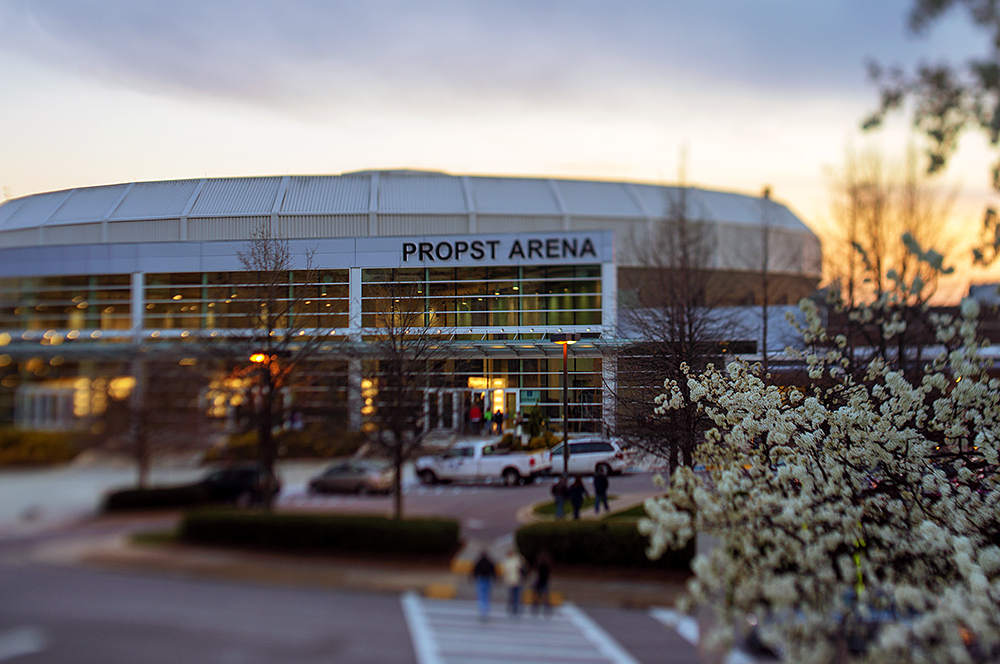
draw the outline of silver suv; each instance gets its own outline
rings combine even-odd
[[[587,439],[585,440],[570,440],[569,445],[570,452],[568,466],[568,474],[592,474],[596,473],[613,474],[620,474],[626,469],[626,462],[625,455],[617,443],[604,439]],[[554,475],[560,475],[563,470],[563,445],[559,444],[549,452],[549,459],[552,465],[549,472]]]

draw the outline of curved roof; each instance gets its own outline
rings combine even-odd
[[[468,215],[591,218],[633,220],[659,218],[682,191],[675,187],[618,182],[446,175],[442,173],[411,171],[373,171],[338,175],[219,178],[144,182],[72,189],[31,195],[5,202],[0,208],[0,232],[61,225],[144,220],[217,217],[377,214]],[[803,222],[784,205],[768,201],[766,212],[762,198],[690,187],[686,190],[689,216],[701,220],[760,226],[765,213],[772,226],[809,232]]]
[[[642,246],[656,219],[672,216],[681,201],[686,201],[688,219],[705,221],[719,230],[711,264],[718,269],[746,270],[761,239],[764,225],[773,231],[771,256],[785,255],[777,270],[818,279],[822,267],[819,240],[788,207],[767,199],[720,191],[617,182],[450,175],[423,171],[368,171],[333,175],[245,177],[139,182],[54,191],[22,197],[0,204],[0,249],[84,245],[245,241],[260,224],[268,222],[277,235],[290,240],[495,233],[526,233],[610,230],[617,236],[619,265],[638,264],[628,248]]]

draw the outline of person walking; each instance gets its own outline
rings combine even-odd
[[[488,407],[485,407],[483,415],[483,425],[481,435],[488,435],[492,433],[492,429],[493,425],[492,418],[493,417],[492,412]]]
[[[555,516],[556,520],[560,520],[564,518],[565,508],[565,503],[568,493],[568,488],[565,477],[560,477],[555,483],[551,490],[555,507]]]
[[[503,579],[508,591],[508,613],[516,618],[520,613],[520,602],[522,586],[528,570],[525,559],[518,553],[517,548],[511,547],[501,565]]]
[[[490,607],[492,583],[496,576],[496,566],[484,549],[473,568],[472,576],[476,586],[477,601],[480,620],[484,622],[488,620]]]
[[[497,435],[503,435],[503,425],[505,420],[505,416],[503,411],[498,408],[494,413],[493,417],[494,431]]]
[[[579,520],[581,508],[585,497],[589,495],[584,485],[580,476],[576,476],[574,482],[568,489],[569,497],[572,508],[574,520]]]
[[[476,402],[474,402],[469,413],[469,418],[470,432],[474,434],[479,434],[481,427],[482,415],[482,411]]]
[[[599,513],[602,503],[606,513],[609,512],[608,499],[609,477],[602,471],[596,473],[593,480],[595,497],[595,513]]]
[[[546,615],[551,615],[552,610],[549,591],[550,585],[552,565],[552,560],[547,550],[543,548],[539,552],[535,558],[533,566],[535,577],[533,585],[534,595],[532,609],[532,613],[537,615],[540,606],[542,607]]]

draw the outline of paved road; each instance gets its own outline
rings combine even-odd
[[[0,561],[0,662],[31,664],[152,664],[184,662],[191,664],[320,664],[414,664],[549,662],[588,662],[612,664],[694,664],[697,660],[694,648],[685,644],[674,631],[655,622],[647,611],[566,606],[550,617],[509,619],[497,605],[488,624],[480,624],[472,602],[427,600],[414,595],[376,594],[230,583]]]

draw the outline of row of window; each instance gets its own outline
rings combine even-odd
[[[533,266],[457,268],[362,269],[362,327],[382,327],[390,323],[388,317],[401,311],[420,313],[411,324],[433,327],[457,327],[561,325],[600,325],[602,301],[599,265],[543,267]],[[267,286],[247,283],[247,274],[238,272],[144,274],[142,319],[144,329],[244,329],[257,326],[261,313],[280,316],[277,325],[317,329],[342,329],[348,327],[349,295],[349,270],[327,270],[315,272],[293,271],[268,278]],[[0,329],[46,330],[75,329],[128,330],[133,318],[130,275],[83,276],[0,279]]]

